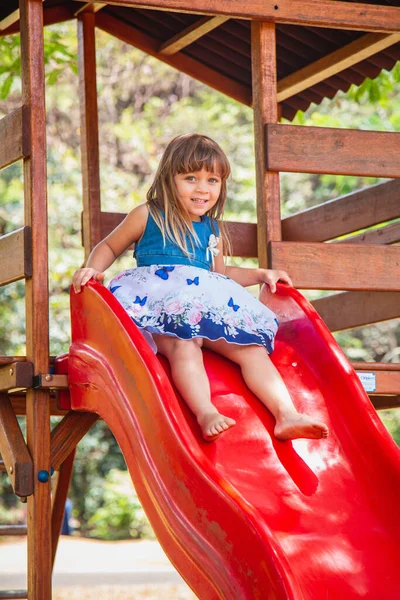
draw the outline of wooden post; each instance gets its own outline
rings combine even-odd
[[[257,202],[258,257],[260,266],[266,268],[269,264],[267,250],[269,241],[281,241],[280,193],[279,184],[279,174],[266,171],[266,146],[264,140],[264,128],[267,123],[277,123],[278,117],[276,64],[276,32],[274,23],[252,22],[251,27],[252,61],[252,79],[256,158]]]
[[[31,155],[24,159],[25,223],[32,231],[32,277],[26,278],[26,357],[34,366],[34,374],[49,372],[48,262],[46,174],[46,127],[44,73],[43,16],[42,0],[20,0],[21,58],[22,93],[23,103],[30,111],[30,123]],[[45,480],[50,471],[50,402],[48,390],[27,391],[26,406],[27,442],[34,464],[34,494],[28,497],[28,595],[30,600],[51,600],[51,529],[50,476]]]
[[[58,544],[63,522],[66,502],[72,476],[76,448],[75,448],[60,466],[53,495],[52,504],[52,563],[54,566]]]
[[[91,250],[101,240],[100,227],[100,213],[101,209],[99,165],[98,122],[96,75],[95,24],[95,13],[88,9],[78,15],[78,44],[79,66],[79,89],[81,117],[81,145],[82,167],[83,193],[83,241],[85,252],[85,260],[87,260]]]

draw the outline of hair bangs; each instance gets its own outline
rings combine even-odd
[[[218,176],[225,180],[230,175],[230,165],[223,151],[213,142],[204,136],[196,136],[189,140],[181,140],[186,142],[175,154],[172,166],[173,174],[188,173],[200,171],[204,168],[205,170]]]

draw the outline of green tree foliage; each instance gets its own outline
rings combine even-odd
[[[77,74],[75,43],[74,41],[71,46],[72,37],[64,34],[69,30],[69,25],[62,24],[56,27],[46,28],[44,31],[44,49],[46,72],[46,84],[51,85],[55,84],[66,68],[71,69]],[[0,67],[0,99],[5,100],[13,90],[20,88],[20,34],[11,36],[0,37],[0,55],[2,61]]]
[[[400,412],[397,408],[397,410],[389,410],[381,411],[379,414],[383,422],[391,434],[394,440],[399,447],[400,445]]]
[[[90,530],[91,537],[109,540],[117,540],[129,538],[136,539],[154,537],[153,533],[133,487],[128,473],[117,469],[112,469],[107,474],[105,478],[103,498],[102,505],[91,518],[88,523]]]
[[[173,136],[190,131],[202,132],[217,140],[226,151],[233,168],[229,189],[226,215],[228,219],[256,222],[255,185],[252,110],[244,106],[108,35],[100,31],[96,34],[102,210],[126,212],[143,201],[163,150]],[[81,210],[80,121],[78,98],[76,30],[73,23],[46,27],[45,40],[47,127],[51,351],[54,355],[67,351],[70,337],[68,292],[73,271],[83,263],[80,217]],[[79,444],[71,490],[75,518],[81,533],[115,539],[120,533],[140,537],[146,531],[136,497],[124,495],[120,471],[126,468],[116,441],[104,423],[97,423]],[[398,64],[391,73],[384,72],[377,78],[308,110],[297,114],[295,124],[400,131],[399,70]],[[286,216],[374,183],[377,179],[323,175],[281,174],[282,215]],[[397,321],[338,334],[337,339],[352,360],[399,360],[400,333]],[[24,284],[19,282],[0,288],[0,354],[25,354]],[[23,188],[21,163],[17,163],[0,172],[0,235],[7,233],[23,225]],[[0,38],[0,78],[1,116],[20,105],[20,61],[18,36]],[[1,497],[0,511],[7,508],[9,517],[18,520],[23,513],[11,494]],[[391,410],[384,419],[396,441],[400,441],[399,414]],[[107,281],[119,271],[132,265],[132,256],[124,256],[108,271]],[[10,491],[5,476],[0,476],[0,493]]]

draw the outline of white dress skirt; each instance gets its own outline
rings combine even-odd
[[[116,276],[109,284],[109,289],[122,305],[139,328],[155,352],[158,351],[150,334],[163,334],[186,340],[194,338],[205,338],[213,341],[224,339],[230,343],[242,345],[257,345],[264,346],[268,353],[272,352],[278,324],[275,314],[253,296],[239,284],[224,275],[193,266],[183,265],[153,265],[129,269]]]

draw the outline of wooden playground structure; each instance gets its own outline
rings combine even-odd
[[[105,2],[69,0],[12,0],[0,9],[0,35],[21,32],[22,105],[0,120],[0,169],[22,159],[24,164],[25,220],[24,227],[0,238],[0,286],[25,278],[26,290],[26,357],[0,356],[0,469],[7,472],[15,492],[28,507],[27,527],[0,527],[0,535],[28,534],[28,569],[27,590],[0,591],[0,598],[50,600],[52,571],[77,444],[98,418],[95,414],[61,410],[57,403],[59,391],[68,388],[67,375],[54,374],[49,349],[49,316],[46,174],[46,126],[43,39],[43,26],[76,18],[78,27],[83,195],[83,236],[85,256],[125,215],[101,211],[95,52],[96,27],[134,46],[254,109],[257,189],[257,224],[230,223],[234,256],[257,257],[261,266],[288,270],[297,289],[342,290],[312,303],[332,332],[400,317],[400,180],[400,137],[399,133],[294,126],[278,122],[283,116],[290,120],[296,112],[363,81],[367,77],[376,77],[382,69],[390,70],[400,58],[400,10],[392,0],[370,0],[364,3],[338,0],[150,0],[112,0]],[[281,220],[279,172],[320,173],[382,177],[391,179]],[[400,366],[395,364],[356,363],[353,368],[373,374],[377,385],[370,397],[376,409],[400,407]],[[26,415],[26,443],[15,415]],[[51,432],[50,415],[64,416]],[[363,229],[363,233],[343,240],[338,238]]]

